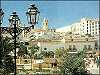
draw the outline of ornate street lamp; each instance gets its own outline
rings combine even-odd
[[[32,27],[31,25],[32,29],[34,29],[34,25],[38,23],[39,17],[39,13],[40,13],[37,7],[33,4],[33,6],[32,4],[30,8],[28,8],[28,11],[26,13],[28,21],[28,23],[32,25]],[[31,56],[31,70],[32,68],[32,54]]]
[[[39,15],[40,12],[39,11],[37,7],[33,4],[33,6],[32,4],[30,8],[28,8],[28,11],[26,13],[28,19],[28,23],[31,24],[33,29],[34,29],[34,25],[38,23]]]
[[[21,27],[19,26],[20,22],[20,20],[17,14],[15,13],[17,12],[13,12],[12,15],[10,15],[9,21],[10,27],[1,27],[2,22],[4,13],[1,8],[0,11],[0,50],[2,48],[1,43],[2,45],[1,40],[2,42],[1,37],[1,33],[6,31],[9,32],[12,37],[14,41],[14,56],[15,66],[14,71],[14,75],[16,75],[16,51],[17,45],[16,47],[17,43],[17,39],[16,41],[18,35],[24,30],[27,31],[31,30],[30,29],[30,27]],[[39,12],[37,7],[35,5],[31,5],[30,9],[29,7],[28,10],[26,13],[28,19],[28,23],[32,25],[31,27],[34,29],[34,25],[38,23],[39,15],[40,12]]]
[[[15,68],[14,73],[14,75],[16,75],[16,49],[17,47],[16,44],[17,46],[16,41],[17,36],[21,33],[19,32],[20,30],[19,29],[21,28],[18,28],[20,19],[19,18],[17,14],[15,13],[17,12],[13,12],[12,15],[11,14],[9,20],[10,26],[9,33],[11,34],[14,40],[14,56],[15,66],[14,70]]]

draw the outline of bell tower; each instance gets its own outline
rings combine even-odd
[[[44,18],[43,23],[43,28],[44,30],[48,30],[48,20]]]

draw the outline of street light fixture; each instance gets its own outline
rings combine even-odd
[[[32,24],[32,28],[34,29],[34,25],[38,23],[39,15],[40,12],[39,11],[37,7],[33,4],[33,6],[32,4],[30,8],[28,8],[28,11],[26,13],[28,19],[28,23],[31,24]]]
[[[10,14],[9,22],[11,27],[10,26],[10,31],[9,32],[12,36],[14,40],[14,56],[15,66],[14,70],[15,68],[14,73],[14,75],[16,75],[16,51],[17,45],[16,47],[17,43],[16,45],[16,39],[19,34],[20,34],[20,30],[19,29],[21,28],[18,28],[19,22],[20,20],[17,14],[15,13],[17,12],[13,12],[11,16]]]
[[[10,15],[9,21],[10,25],[13,25],[16,21],[16,25],[18,25],[20,20],[18,16],[15,11],[11,14],[13,15]]]
[[[37,7],[36,7],[33,3],[29,9],[28,7],[28,11],[26,13],[28,21],[28,23],[32,25],[32,27],[31,25],[32,29],[34,29],[34,25],[38,23],[39,17],[39,13],[40,13]],[[32,68],[32,53],[31,55],[31,70]]]

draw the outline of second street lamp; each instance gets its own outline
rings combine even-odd
[[[32,29],[34,29],[34,25],[38,23],[39,17],[39,13],[40,13],[37,7],[33,4],[33,6],[32,4],[30,8],[28,8],[28,11],[26,13],[28,21],[28,23],[32,25],[32,27],[31,25]],[[32,53],[31,55],[31,70],[32,68]]]
[[[37,22],[38,24],[39,14],[40,13],[37,7],[33,4],[33,6],[32,4],[30,8],[28,8],[28,11],[26,13],[28,19],[28,23],[31,24],[32,24],[32,28],[34,29],[34,26]]]
[[[9,21],[11,28],[10,26],[10,31],[9,31],[12,36],[14,40],[14,56],[15,66],[14,70],[15,68],[14,72],[14,75],[16,75],[16,39],[20,32],[19,31],[17,25],[18,27],[19,21],[20,20],[17,14],[15,13],[17,12],[13,12],[11,16],[10,14],[10,18]]]

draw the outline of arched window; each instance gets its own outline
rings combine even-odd
[[[75,45],[73,45],[73,51],[76,51],[77,50]]]
[[[87,50],[87,45],[84,45],[84,46],[83,50]]]

